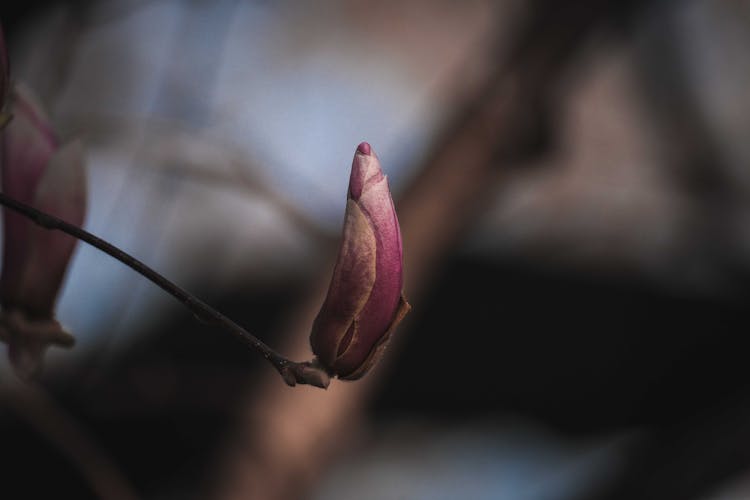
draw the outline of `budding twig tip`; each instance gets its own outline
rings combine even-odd
[[[298,363],[291,362],[278,369],[284,381],[288,386],[293,387],[298,384],[303,385],[309,385],[323,389],[329,387],[331,376],[315,359],[311,361]]]

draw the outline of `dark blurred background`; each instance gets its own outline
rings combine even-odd
[[[89,211],[86,227],[152,265],[295,359],[309,358],[308,328],[322,300],[336,252],[352,153],[362,139],[373,144],[389,177],[404,234],[406,293],[414,308],[381,366],[360,383],[333,382],[329,389],[287,388],[269,365],[226,333],[201,325],[167,295],[108,257],[79,246],[57,312],[79,341],[73,351],[50,350],[42,380],[27,389],[14,382],[5,359],[0,370],[0,485],[2,498],[62,498],[455,499],[750,499],[750,401],[744,344],[750,275],[750,3],[739,1],[375,1],[110,0],[106,1],[28,1],[0,9],[10,50],[12,76],[37,90],[64,138],[83,137],[88,145]]]

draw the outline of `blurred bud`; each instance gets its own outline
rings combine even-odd
[[[0,24],[0,129],[2,129],[9,120],[10,116],[6,111],[6,106],[9,90],[9,67],[8,56],[2,27]]]
[[[3,263],[0,278],[0,338],[8,344],[10,358],[17,373],[24,378],[38,370],[45,349],[51,344],[71,347],[73,339],[54,318],[54,307],[69,261],[77,240],[61,232],[43,229],[19,214],[5,208],[3,223]],[[10,197],[78,226],[82,224],[85,212],[86,192],[82,144],[76,141],[60,148],[50,123],[38,103],[28,90],[18,86],[12,94],[10,105],[14,118],[3,132],[2,168],[1,175],[3,192]]]
[[[399,225],[386,178],[382,172],[379,161],[367,142],[358,146],[354,157],[350,179],[341,246],[326,299],[313,325],[311,336],[312,348],[320,363],[331,373],[343,379],[354,380],[364,375],[380,357],[394,329],[411,307],[402,296],[402,245]]]

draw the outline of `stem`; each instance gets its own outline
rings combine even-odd
[[[229,318],[192,294],[183,289],[137,259],[110,243],[78,227],[16,200],[0,192],[0,204],[24,216],[45,229],[58,230],[87,243],[121,262],[149,280],[171,295],[188,308],[198,320],[206,324],[220,327],[232,333],[258,352],[276,368],[288,385],[307,384],[323,388],[327,387],[330,377],[315,361],[297,363],[286,358]]]

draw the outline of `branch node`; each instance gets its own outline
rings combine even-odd
[[[286,363],[279,367],[279,371],[286,384],[292,387],[298,384],[305,384],[324,389],[327,389],[330,383],[331,375],[319,364],[316,358],[311,361],[303,362],[299,363],[293,362]]]

